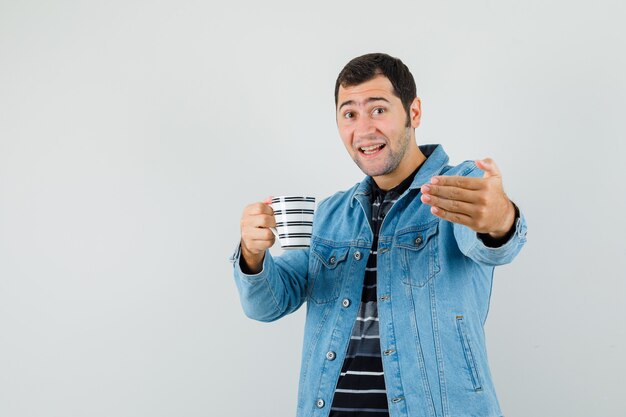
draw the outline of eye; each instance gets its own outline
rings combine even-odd
[[[350,111],[344,113],[344,118],[347,119],[352,119],[354,116],[352,112]]]
[[[373,111],[374,114],[381,114],[385,112],[385,109],[381,107],[377,107],[379,108],[375,108]]]

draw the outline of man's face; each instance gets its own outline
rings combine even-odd
[[[337,114],[336,114],[339,133],[345,146],[353,160],[365,174],[374,177],[390,174],[395,170],[402,161],[411,145],[415,146],[414,129],[419,123],[419,100],[414,101],[411,111],[412,115],[411,126],[407,128],[407,115],[400,98],[393,94],[393,86],[387,78],[381,75],[359,85],[347,87],[340,86],[338,92]]]

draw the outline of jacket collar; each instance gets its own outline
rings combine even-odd
[[[429,182],[432,176],[438,175],[442,168],[447,165],[449,158],[441,145],[419,145],[420,150],[427,158],[423,163],[416,174],[414,179],[408,189],[419,189],[423,185]],[[352,196],[353,199],[360,195],[369,195],[371,192],[371,186],[374,181],[371,176],[366,176],[357,186]]]
[[[419,147],[423,154],[427,156],[427,158],[418,171],[409,189],[419,189],[423,185],[430,182],[432,177],[439,174],[444,167],[448,164],[449,158],[441,145],[421,145]]]

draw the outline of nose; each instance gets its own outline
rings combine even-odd
[[[357,121],[355,128],[355,137],[363,137],[371,135],[375,133],[375,127],[372,121],[369,117],[360,117]]]

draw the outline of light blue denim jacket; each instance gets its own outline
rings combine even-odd
[[[470,228],[439,219],[420,200],[420,187],[436,175],[454,175],[482,177],[483,173],[471,160],[454,167],[447,165],[448,157],[440,145],[424,145],[423,153],[432,152],[417,173],[412,184],[389,211],[381,226],[377,251],[377,290],[381,348],[390,413],[392,417],[430,417],[449,416],[496,417],[501,415],[487,360],[483,327],[488,313],[494,267],[512,261],[526,241],[526,226],[523,214],[517,219],[514,234],[505,244],[497,248],[487,247]],[[272,321],[295,311],[306,301],[307,310],[301,367],[297,417],[320,417],[328,415],[359,305],[366,265],[373,239],[370,223],[370,205],[369,198],[371,178],[367,178],[347,191],[337,193],[319,203],[315,216],[310,250],[288,251],[276,258],[266,252],[262,271],[255,275],[244,274],[239,265],[240,249],[233,254],[234,274],[244,312],[248,317],[262,321]]]

